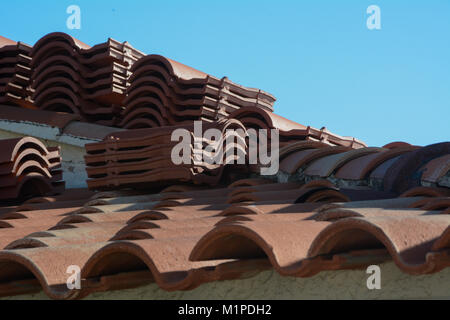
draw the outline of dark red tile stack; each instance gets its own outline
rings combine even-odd
[[[239,121],[233,120],[220,120],[213,123],[203,123],[200,135],[196,136],[194,132],[194,124],[145,129],[139,129],[114,133],[106,137],[103,142],[87,144],[85,160],[87,166],[86,170],[89,178],[87,182],[89,187],[93,189],[111,189],[111,188],[164,186],[176,182],[191,182],[197,184],[201,183],[215,185],[221,180],[226,160],[224,154],[221,162],[214,163],[213,158],[214,154],[205,153],[203,159],[197,158],[198,152],[204,150],[206,146],[211,146],[213,142],[221,147],[226,145],[225,152],[229,149],[233,150],[233,155],[245,157],[246,153],[245,142],[245,129]],[[174,164],[171,157],[175,146],[181,142],[177,136],[172,142],[172,133],[180,129],[185,130],[189,137],[188,146],[188,163]],[[221,140],[210,141],[203,137],[203,133],[210,128],[218,129],[222,134]],[[233,139],[232,143],[227,143],[228,129],[241,129],[233,134]]]
[[[446,176],[450,169],[450,154],[446,154],[438,157],[428,162],[419,170],[423,172],[421,176],[421,181],[423,185],[435,185],[441,181],[442,177]],[[449,182],[445,185],[450,188],[450,177],[448,177]]]
[[[36,106],[41,109],[80,114],[84,120],[101,124],[112,125],[115,115],[119,112],[128,84],[127,80],[130,75],[130,68],[143,54],[126,43],[120,43],[111,39],[104,43],[91,47],[64,33],[51,33],[40,39],[34,46],[31,52],[32,86],[35,91],[32,97]]]
[[[241,121],[247,129],[252,128],[256,130],[263,129],[270,131],[272,129],[277,129],[279,132],[279,145],[284,146],[296,141],[301,141],[305,140],[310,141],[319,141],[333,146],[343,146],[353,148],[359,148],[367,146],[363,142],[351,137],[343,137],[330,132],[326,128],[316,129],[312,127],[303,125],[278,115],[266,109],[251,107],[246,107],[238,110],[231,114],[229,117]],[[270,139],[270,132],[268,133]]]
[[[22,200],[34,196],[61,193],[64,189],[65,184],[62,180],[61,160],[59,147],[47,147],[37,139],[30,137],[0,140],[0,200],[13,200],[18,199]]]
[[[24,43],[14,41],[0,36],[0,104],[11,105],[16,105],[28,108],[34,108],[33,104],[30,98],[32,92],[30,85],[31,70],[30,65],[31,61],[30,54],[32,47]]]
[[[130,46],[127,42],[121,43],[111,39],[104,43],[91,47],[64,33],[51,33],[38,40],[32,49],[28,47],[28,53],[32,58],[28,69],[31,86],[31,98],[21,99],[28,107],[77,114],[84,121],[130,129],[147,128],[188,124],[195,120],[210,122],[228,118],[239,119],[247,128],[280,129],[280,144],[284,145],[292,141],[303,140],[323,141],[332,145],[348,146],[354,148],[365,146],[362,142],[350,137],[341,137],[331,133],[324,128],[320,130],[302,125],[286,119],[273,113],[274,96],[259,89],[250,88],[234,83],[226,77],[218,78],[160,55],[146,55]]]
[[[124,102],[125,109],[118,126],[126,128],[158,127],[168,125],[176,125],[186,121],[201,120],[209,122],[225,118],[231,113],[243,107],[250,106],[272,111],[275,98],[271,95],[258,89],[249,88],[236,84],[225,77],[220,79],[202,72],[190,67],[159,55],[148,55],[137,62],[131,69],[130,86],[127,91],[127,97]]]

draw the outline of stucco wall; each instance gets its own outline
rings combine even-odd
[[[49,134],[48,137],[42,134],[51,129],[46,127],[45,130],[39,130],[39,136],[33,129],[37,130],[40,128],[35,125],[27,125],[29,126],[22,125],[22,128],[26,128],[31,132],[23,133],[18,133],[1,129],[0,130],[0,139],[6,139],[20,137],[28,135],[36,137],[42,141],[48,146],[60,146],[62,159],[63,178],[66,182],[66,188],[76,188],[87,187],[86,181],[87,177],[84,161],[84,143],[78,143],[78,145],[74,145],[53,140],[53,137],[58,135]],[[15,124],[15,128],[21,125]],[[2,128],[6,127],[3,123]]]
[[[157,285],[153,284],[134,289],[92,294],[85,299],[192,299],[196,300],[221,299],[352,299],[450,299],[450,267],[432,275],[412,276],[401,272],[391,261],[380,265],[381,271],[381,290],[367,290],[366,282],[369,275],[363,270],[348,270],[323,272],[309,278],[301,278],[283,277],[274,271],[266,271],[248,279],[207,283],[191,291],[167,292],[159,289]],[[43,292],[32,295],[10,297],[5,299],[48,299]]]

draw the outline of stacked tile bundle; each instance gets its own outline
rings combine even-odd
[[[258,132],[258,130],[262,129],[266,131],[270,140],[270,130],[274,129],[278,130],[280,146],[285,146],[297,141],[319,141],[332,146],[344,146],[352,148],[361,148],[366,146],[363,142],[351,137],[343,137],[329,132],[326,128],[316,129],[312,127],[303,125],[278,115],[268,110],[252,107],[245,107],[231,114],[229,117],[240,121],[248,129],[252,128]]]
[[[47,147],[37,139],[29,137],[0,140],[0,200],[8,200],[28,198],[32,196],[36,196],[61,193],[64,189],[65,184],[62,180],[61,160],[59,147]]]
[[[130,128],[156,127],[181,124],[187,121],[200,120],[210,122],[225,118],[234,111],[244,107],[252,106],[266,110],[272,111],[275,98],[271,95],[258,89],[244,87],[229,80],[225,77],[220,79],[159,55],[149,55],[136,62],[131,69],[130,86],[127,90],[127,97],[124,101],[125,109],[117,123],[121,127]]]
[[[11,105],[16,105],[28,108],[34,108],[30,97],[33,91],[29,88],[31,73],[30,65],[31,61],[30,55],[31,47],[28,45],[20,42],[16,42],[0,36],[0,104]]]
[[[246,127],[248,137],[253,137],[258,143],[259,149],[263,148],[274,158],[279,156],[270,152],[277,151],[281,148],[285,147],[290,148],[292,144],[306,142],[316,142],[324,146],[329,146],[346,149],[357,149],[367,147],[364,143],[352,137],[343,137],[329,132],[326,128],[316,129],[312,127],[302,125],[278,115],[270,111],[259,108],[251,107],[245,107],[231,114],[228,118],[238,120]],[[248,157],[257,159],[256,164],[249,167],[251,171],[256,173],[260,172],[261,168],[260,164],[265,162],[260,159],[261,153],[254,148],[249,148],[248,153]],[[278,136],[273,138],[274,133]]]
[[[225,77],[220,79],[160,55],[145,55],[132,47],[127,42],[121,43],[111,39],[104,43],[91,47],[64,33],[51,33],[40,39],[28,53],[32,58],[27,69],[31,76],[31,97],[19,100],[29,107],[77,114],[84,121],[129,129],[148,128],[188,124],[194,120],[212,122],[226,118],[234,118],[240,120],[247,128],[280,129],[280,146],[285,145],[293,141],[304,140],[321,141],[332,145],[349,146],[355,149],[366,145],[352,137],[341,137],[331,133],[324,128],[318,129],[307,127],[284,118],[273,113],[274,96],[259,89],[248,88],[235,83]],[[28,79],[25,74],[17,74],[15,83],[27,84]],[[11,85],[18,90],[17,86]]]
[[[144,54],[130,46],[127,42],[121,43],[111,39],[104,43],[91,47],[64,33],[51,33],[40,39],[34,46],[31,52],[32,86],[35,91],[33,95],[34,104],[40,109],[58,111],[79,114],[87,121],[107,125],[112,125],[114,117],[120,110],[122,102],[125,96],[131,66]]]
[[[98,189],[125,188],[129,187],[138,188],[142,187],[146,188],[163,186],[176,182],[216,185],[220,180],[225,166],[231,163],[243,163],[246,155],[245,129],[239,121],[223,119],[213,123],[203,123],[199,133],[193,122],[189,125],[170,126],[117,132],[109,135],[102,142],[85,145],[87,155],[85,156],[86,168],[89,179],[87,183],[90,189]],[[220,136],[215,138],[202,135],[210,129],[216,129]],[[239,166],[233,169],[239,170]],[[181,131],[181,135],[177,134]]]

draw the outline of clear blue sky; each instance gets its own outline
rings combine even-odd
[[[338,134],[358,137],[369,145],[380,146],[386,143],[399,140],[421,145],[450,140],[450,0],[417,1],[413,0],[382,0],[276,1],[257,0],[197,1],[116,0],[28,1],[3,2],[0,14],[1,35],[33,44],[46,33],[57,31],[66,32],[91,45],[103,42],[109,37],[122,41],[128,41],[137,48],[147,53],[158,53],[219,77],[225,76],[244,85],[261,88],[274,94],[278,99],[275,105],[276,113],[301,123],[319,128],[323,126]],[[81,30],[67,30],[66,25],[66,8],[73,4],[81,7]],[[381,30],[368,30],[366,26],[367,7],[374,4],[381,8]]]

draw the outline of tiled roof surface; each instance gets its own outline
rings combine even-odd
[[[429,187],[411,192],[411,197],[396,197],[374,200],[352,201],[359,198],[323,180],[307,183],[275,183],[269,180],[254,178],[237,181],[229,186],[210,189],[185,185],[174,185],[158,193],[130,191],[90,192],[86,190],[68,190],[61,196],[38,198],[2,212],[0,222],[2,228],[0,259],[0,295],[10,295],[34,292],[42,288],[50,297],[61,299],[79,298],[96,291],[128,288],[155,282],[164,290],[189,290],[206,282],[246,277],[271,267],[284,276],[309,277],[323,270],[352,269],[393,259],[399,268],[408,274],[423,274],[436,272],[449,266],[450,233],[449,192],[443,193],[437,188]],[[67,269],[71,264],[81,267],[82,281],[81,290],[69,290],[66,285]],[[430,197],[427,190],[438,193],[440,197]]]
[[[450,141],[421,147],[395,141],[382,147],[368,147],[361,141],[329,132],[326,128],[316,129],[284,118],[273,112],[274,97],[264,91],[243,87],[225,78],[217,78],[159,55],[145,55],[128,44],[113,40],[91,47],[63,33],[53,33],[42,38],[32,47],[0,37],[0,103],[16,107],[0,107],[0,122],[29,122],[58,128],[60,133],[89,137],[85,158],[89,189],[62,190],[59,150],[46,147],[33,138],[0,141],[0,198],[17,198],[16,203],[2,201],[0,208],[0,295],[7,296],[35,292],[42,289],[53,299],[83,298],[92,292],[137,287],[155,281],[163,290],[188,290],[207,282],[248,277],[272,267],[282,276],[309,277],[323,270],[355,269],[392,259],[403,272],[415,275],[433,273],[450,266]],[[248,137],[252,129],[279,129],[279,171],[270,176],[260,176],[260,165],[214,163],[195,158],[198,145],[204,146],[212,141],[196,135],[193,120],[202,120],[202,131],[216,127],[222,135],[217,144],[222,145],[230,129],[234,129],[234,143],[224,145],[247,158],[250,154]],[[170,138],[175,129],[186,129],[191,136],[191,164],[175,165],[170,158],[176,143]],[[17,186],[24,183],[29,175],[45,181],[44,185],[56,187],[52,193],[25,200],[40,188],[25,188],[20,198]],[[81,289],[69,290],[66,284],[69,266],[80,266],[82,282]],[[268,131],[268,143],[275,141],[272,132]],[[10,91],[19,82],[21,90]],[[12,101],[10,92],[18,95]],[[119,130],[108,126],[124,127]]]

